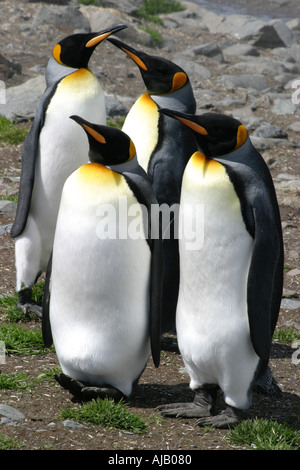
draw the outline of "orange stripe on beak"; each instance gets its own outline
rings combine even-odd
[[[84,129],[97,141],[102,144],[106,144],[106,141],[104,137],[96,131],[90,127],[85,124],[83,124]]]
[[[192,121],[187,120],[187,119],[176,116],[177,119],[187,126],[191,128],[191,129],[199,134],[204,135],[208,135],[208,133],[205,128],[198,124]]]
[[[139,67],[146,71],[148,70],[146,66],[142,60],[137,56],[131,52],[123,48],[122,49]]]
[[[85,45],[85,47],[92,47],[98,44],[112,34],[112,32],[108,32],[106,33],[100,34],[100,35],[93,38],[88,41]]]

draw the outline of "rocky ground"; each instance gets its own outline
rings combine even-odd
[[[133,15],[139,2],[120,2],[118,10],[108,8],[118,3],[114,1],[103,1],[104,8],[79,6],[76,1],[66,1],[56,5],[49,2],[31,2],[25,1],[0,1],[1,26],[0,79],[5,82],[7,105],[0,105],[0,113],[26,126],[34,114],[36,103],[44,88],[44,71],[52,48],[58,40],[74,31],[100,30],[115,23],[127,23],[130,27],[119,35],[123,41],[149,53],[166,57],[180,64],[189,74],[198,104],[198,112],[224,112],[240,118],[249,129],[253,141],[268,163],[275,184],[281,211],[285,250],[285,271],[284,292],[279,322],[279,327],[290,327],[299,332],[300,318],[300,237],[299,233],[300,183],[300,96],[297,92],[300,88],[300,14],[297,0],[281,2],[284,13],[280,9],[280,1],[264,2],[264,13],[268,13],[270,18],[289,18],[288,22],[266,22],[254,17],[234,16],[212,13],[192,3],[186,3],[187,8],[184,12],[163,16],[164,26],[149,24],[161,33],[163,40],[162,48],[154,48],[150,35],[138,28],[145,23]],[[0,433],[20,439],[26,449],[154,449],[159,450],[232,449],[226,439],[227,431],[213,431],[196,427],[193,420],[160,419],[156,409],[159,404],[174,401],[185,401],[193,397],[188,388],[188,378],[181,372],[182,362],[176,347],[176,339],[171,337],[162,353],[161,367],[156,371],[150,361],[141,380],[136,394],[128,403],[130,410],[140,413],[147,419],[149,426],[145,434],[137,435],[91,426],[78,428],[59,420],[60,409],[75,406],[70,400],[70,395],[59,387],[55,382],[41,385],[27,393],[0,391],[0,404],[9,405],[23,414],[17,420],[0,412]],[[94,54],[90,65],[99,78],[107,97],[108,116],[112,118],[124,116],[134,100],[145,90],[139,72],[130,59],[108,43],[103,43]],[[281,400],[273,400],[256,395],[249,416],[269,417],[299,425],[300,408],[299,365],[292,360],[297,354],[296,346],[287,345],[274,341],[270,363],[276,377],[284,392]],[[8,233],[15,213],[15,203],[0,200],[0,294],[14,293],[15,277],[13,243]],[[18,191],[21,146],[2,144],[0,146],[0,196],[16,195]],[[9,356],[1,369],[4,373],[27,372],[34,376],[58,363],[54,352],[41,356]],[[259,4],[261,15],[262,2],[251,2],[252,7]],[[242,0],[233,4],[245,5]],[[36,323],[28,327],[39,328]]]

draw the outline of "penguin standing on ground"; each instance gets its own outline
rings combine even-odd
[[[196,109],[196,104],[191,84],[188,76],[184,70],[174,63],[161,57],[151,56],[135,49],[114,38],[107,39],[128,55],[138,66],[147,90],[134,104],[126,117],[122,130],[130,136],[136,146],[139,162],[148,175],[161,208],[163,220],[164,239],[163,243],[164,261],[164,280],[162,306],[162,328],[163,332],[174,330],[179,277],[178,242],[176,231],[176,222],[180,197],[181,180],[186,162],[186,157],[192,154],[196,149],[194,140],[190,138],[190,133],[181,123],[159,113],[159,107],[171,108],[180,112],[194,114]],[[173,210],[169,210],[173,205]]]
[[[53,247],[52,259],[47,270],[42,319],[42,328],[45,345],[50,346],[53,341],[63,373],[56,377],[59,383],[78,398],[84,399],[109,397],[117,399],[130,396],[145,367],[151,353],[155,366],[159,366],[160,346],[161,241],[159,235],[158,220],[151,218],[151,205],[157,202],[147,176],[137,161],[134,144],[126,134],[115,128],[91,124],[76,115],[71,118],[82,126],[88,137],[90,148],[90,162],[82,166],[67,179],[63,189]]]
[[[252,145],[246,129],[240,122],[228,116],[208,113],[201,116],[191,116],[167,110],[160,111],[174,117],[192,129],[197,141],[199,150],[192,155],[185,169],[182,186],[179,223],[180,285],[176,319],[178,344],[190,379],[190,387],[196,394],[193,404],[170,404],[159,408],[164,416],[198,417],[198,425],[210,425],[221,428],[236,424],[244,413],[240,410],[247,409],[251,404],[251,393],[253,389],[268,394],[279,394],[280,390],[268,366],[272,337],[279,314],[283,282],[283,244],[279,209],[271,175],[262,157]],[[185,229],[196,224],[197,207],[203,209],[202,223],[198,232],[198,246],[185,236]],[[218,387],[222,390],[227,407],[219,414],[212,411]]]
[[[69,119],[70,114],[76,114],[92,119],[95,123],[106,124],[106,111],[103,91],[97,79],[88,67],[89,60],[96,47],[110,35],[124,29],[126,25],[118,25],[97,33],[75,34],[65,38],[55,45],[46,70],[46,89],[38,105],[32,127],[25,141],[22,153],[22,165],[17,212],[11,233],[15,241],[16,287],[19,307],[33,310],[40,316],[40,307],[32,303],[32,287],[40,274],[44,272],[51,252],[57,214],[61,192],[64,182],[70,173],[88,160],[88,139],[78,131],[76,123]]]

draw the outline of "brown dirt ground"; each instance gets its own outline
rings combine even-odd
[[[129,411],[143,415],[149,424],[147,431],[143,434],[137,435],[92,425],[79,429],[65,428],[59,418],[62,408],[79,406],[72,402],[70,394],[59,386],[55,381],[43,383],[28,392],[0,391],[0,402],[20,409],[26,415],[20,426],[0,426],[0,432],[23,443],[26,450],[38,450],[48,448],[55,450],[168,450],[190,451],[199,450],[230,450],[234,449],[226,440],[227,430],[213,430],[197,427],[194,419],[162,419],[155,408],[162,403],[188,401],[194,397],[188,386],[188,377],[181,372],[183,364],[177,349],[175,336],[168,336],[165,341],[161,356],[161,366],[156,370],[150,359],[145,371],[140,380],[135,396],[128,400]],[[299,366],[295,366],[291,360],[294,350],[291,346],[273,341],[270,364],[277,380],[283,389],[283,397],[277,400],[255,395],[252,408],[247,412],[247,416],[252,417],[256,416],[284,421],[299,427],[300,421]],[[126,80],[126,94],[137,97],[143,90],[139,74],[133,67],[121,65],[125,58],[116,52],[121,61],[117,66],[119,74],[115,73],[116,65],[105,46],[101,55],[105,57],[105,71],[100,76],[103,87],[118,94]],[[280,208],[285,227],[284,238],[286,256],[285,263],[293,267],[299,267],[299,249],[300,245],[299,226],[299,208],[283,205]],[[36,356],[20,355],[11,355],[0,369],[4,373],[25,372],[35,377],[45,370],[58,364],[55,353],[51,352],[46,354]],[[0,236],[1,255],[0,260],[0,294],[13,293],[15,280],[14,255],[14,246],[9,234]],[[267,161],[276,161],[270,168],[273,177],[285,169],[290,173],[300,175],[299,149],[287,149],[280,145],[271,151],[267,150],[263,154]],[[8,184],[15,188],[9,177],[20,173],[20,156],[21,146],[11,146],[0,144],[0,178],[6,177]],[[287,322],[300,322],[299,309],[291,311],[281,310],[278,326],[286,326]],[[284,287],[299,292],[299,277],[289,277],[286,271]],[[286,130],[295,117],[277,117],[274,123]],[[24,78],[34,58],[34,53],[24,58]],[[11,223],[12,219],[0,215],[0,225]],[[40,63],[46,63],[42,52],[50,48],[41,44]],[[260,115],[270,120],[269,110],[259,109]],[[176,39],[179,50],[183,50],[182,39],[177,32]],[[198,39],[199,43],[210,41],[209,34],[202,38],[200,33]],[[39,322],[30,322],[25,325],[31,328],[40,328]],[[299,140],[297,134],[289,131],[289,138],[295,141]],[[185,36],[185,45],[193,42],[193,37]],[[159,50],[157,54],[168,55],[167,50]],[[172,35],[172,31],[163,31],[163,35]],[[109,68],[113,66],[114,74],[108,74]],[[214,66],[209,62],[211,71]],[[130,70],[130,81],[127,77]],[[53,422],[55,426],[47,426]]]

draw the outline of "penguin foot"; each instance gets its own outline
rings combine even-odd
[[[101,399],[109,398],[114,400],[115,401],[120,401],[124,396],[122,392],[121,392],[117,389],[113,387],[108,386],[104,387],[86,386],[88,387],[85,387],[81,390],[81,394],[82,400],[87,401],[94,399],[100,398]]]
[[[42,307],[35,304],[26,304],[22,305],[17,305],[22,311],[25,315],[35,314],[37,317],[41,319],[42,317]]]
[[[73,395],[76,400],[83,401],[88,401],[99,398],[101,399],[110,398],[116,401],[120,401],[124,396],[122,392],[115,388],[108,385],[101,387],[93,386],[89,386],[63,373],[58,374],[60,375],[55,374],[55,379],[63,388],[67,390]]]
[[[210,417],[210,410],[208,407],[197,405],[194,403],[172,403],[174,404],[163,405],[159,406],[158,409],[162,415],[166,417],[181,418],[193,418]]]
[[[206,417],[201,418],[196,421],[196,425],[203,427],[211,427],[219,429],[226,429],[231,428],[237,425],[242,419],[242,415],[241,411],[229,406],[224,410],[217,415]]]
[[[38,305],[32,301],[32,290],[29,286],[29,288],[25,288],[19,291],[18,294],[17,307],[22,310],[22,312],[26,315],[34,314],[38,316],[40,318],[42,318],[42,307]]]
[[[216,399],[217,389],[216,387],[205,386],[197,389],[195,396],[194,401],[190,403],[176,403],[167,405],[163,405],[158,407],[159,410],[162,415],[167,417],[186,418],[202,418],[209,417],[211,413],[212,408]]]

